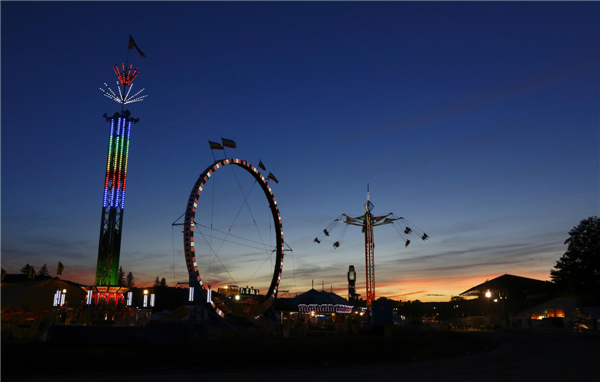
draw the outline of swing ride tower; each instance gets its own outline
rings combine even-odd
[[[366,214],[356,219],[343,215],[347,218],[342,222],[347,224],[361,226],[365,237],[365,256],[366,278],[366,297],[367,307],[370,307],[372,301],[375,300],[375,274],[374,251],[374,245],[373,230],[374,226],[384,224],[385,218],[390,215],[383,217],[374,217],[371,212],[374,208],[373,204],[369,199],[369,190],[367,190],[367,200],[363,206]]]
[[[398,217],[392,213],[382,216],[375,216],[371,213],[374,208],[374,204],[370,201],[369,188],[367,184],[367,200],[363,206],[365,214],[358,217],[353,217],[343,214],[326,228],[313,242],[320,243],[326,236],[330,236],[330,234],[338,223],[362,227],[362,231],[365,237],[365,256],[366,278],[366,299],[367,307],[370,307],[376,296],[375,291],[375,280],[374,241],[373,228],[378,226],[392,224],[396,229],[405,242],[406,247],[410,244],[410,240],[405,239],[398,227],[401,221],[405,225],[404,234],[409,235],[414,232],[423,240],[427,240],[429,236],[402,217]],[[333,245],[334,248],[339,248],[341,242],[338,240]]]
[[[135,47],[143,58],[144,57],[130,35],[127,58],[127,64],[115,65],[113,69],[117,77],[118,95],[105,83],[104,88],[100,88],[104,95],[116,102],[121,104],[121,111],[111,116],[103,115],[109,126],[108,150],[104,181],[104,185],[97,265],[94,288],[91,288],[95,302],[98,303],[98,298],[106,298],[106,302],[113,301],[118,302],[122,300],[127,288],[118,285],[118,277],[127,177],[127,171],[132,124],[138,123],[139,119],[132,118],[129,110],[125,110],[125,105],[143,100],[147,95],[140,95],[144,88],[131,96],[132,83],[139,73],[138,68],[133,69],[133,65],[128,65],[129,50]]]

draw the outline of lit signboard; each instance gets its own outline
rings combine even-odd
[[[249,295],[259,295],[259,289],[247,288],[242,287],[238,289],[240,294]]]

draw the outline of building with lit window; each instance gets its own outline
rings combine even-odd
[[[555,297],[556,288],[554,284],[548,281],[539,280],[513,275],[506,274],[490,280],[488,280],[461,293],[459,296],[469,301],[470,315],[492,316],[496,316],[508,322],[509,317],[525,310],[532,306],[536,306]]]
[[[511,319],[511,325],[515,326],[526,327],[564,328],[568,328],[572,327],[573,321],[577,320],[578,312],[575,298],[556,298],[535,306],[534,306],[516,314]]]

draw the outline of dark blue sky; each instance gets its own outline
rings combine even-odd
[[[369,182],[376,215],[392,212],[410,219],[432,237],[406,247],[390,226],[375,229],[377,295],[428,300],[427,294],[455,295],[484,280],[506,273],[545,279],[564,250],[568,230],[583,219],[600,213],[599,67],[600,4],[596,2],[380,2],[376,3],[100,2],[2,2],[2,268],[15,273],[26,263],[49,266],[53,275],[56,262],[65,263],[65,277],[84,283],[93,283],[109,127],[101,116],[121,109],[97,89],[106,82],[116,90],[112,65],[125,62],[128,34],[132,34],[147,59],[130,50],[129,62],[141,69],[133,90],[145,87],[146,100],[127,106],[140,121],[132,131],[121,265],[145,285],[159,275],[171,283],[187,280],[179,232],[170,226],[184,211],[190,191],[199,173],[213,161],[206,140],[234,139],[239,147],[227,154],[258,164],[260,157],[281,182],[272,186],[281,209],[286,242],[293,250],[293,262],[286,260],[281,288],[302,291],[322,282],[345,295],[347,265],[353,263],[364,280],[364,244],[359,230],[348,229],[340,250],[311,240],[339,214],[361,215]],[[214,191],[224,205],[240,203],[224,174]],[[239,255],[232,250],[228,255],[234,269]]]

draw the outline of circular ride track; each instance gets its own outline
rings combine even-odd
[[[281,218],[278,206],[267,180],[257,169],[246,161],[239,159],[230,158],[216,161],[202,172],[193,187],[189,197],[185,213],[184,228],[184,250],[187,269],[192,281],[192,277],[198,281],[202,294],[206,300],[207,291],[198,268],[198,263],[194,239],[194,229],[196,225],[196,211],[198,207],[198,201],[207,183],[216,171],[226,166],[232,165],[240,167],[251,175],[260,186],[269,204],[275,235],[276,244],[274,252],[276,253],[270,285],[266,294],[253,299],[258,303],[253,309],[245,311],[248,316],[255,316],[263,312],[270,307],[276,297],[282,273],[284,252],[284,242]],[[225,311],[230,314],[231,306],[227,306],[225,301],[214,296],[209,303],[221,317],[225,317]],[[209,249],[214,252],[213,248]]]

